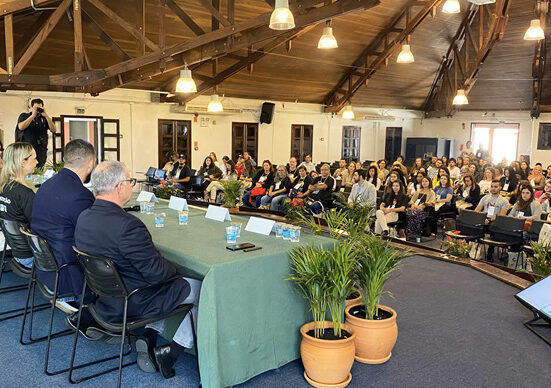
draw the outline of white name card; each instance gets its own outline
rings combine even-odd
[[[154,193],[153,192],[141,191],[137,198],[137,202],[158,202],[158,201]]]
[[[54,176],[55,172],[54,170],[50,169],[49,168],[46,172],[45,170],[44,177],[48,179]]]
[[[189,209],[188,210],[187,200],[183,198],[172,196],[170,198],[169,205],[169,209],[173,209],[178,211],[182,211],[184,210],[188,211]]]
[[[269,235],[275,225],[275,221],[257,217],[250,217],[245,229],[247,231],[264,235]]]
[[[219,206],[209,205],[205,218],[210,219],[217,221],[223,222],[226,221],[231,221],[231,218],[228,209],[224,207]]]

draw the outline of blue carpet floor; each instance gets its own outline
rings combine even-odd
[[[391,359],[383,365],[364,365],[356,362],[353,367],[351,387],[549,387],[551,348],[523,326],[522,322],[530,317],[530,313],[513,298],[517,290],[470,268],[421,257],[414,257],[407,260],[388,285],[396,298],[383,301],[398,311],[399,337]],[[67,374],[47,378],[42,372],[44,343],[22,346],[18,341],[21,318],[0,322],[0,387],[68,387]],[[194,357],[185,353],[176,365],[176,377],[166,381],[158,374],[143,373],[136,365],[124,369],[123,376],[123,387],[161,387],[166,386],[195,387],[199,384]],[[244,388],[263,387],[308,387],[302,375],[303,371],[300,361],[295,361],[275,370],[260,375],[239,386]],[[84,362],[118,352],[118,346],[80,340],[77,362]],[[62,368],[68,364],[73,336],[54,339],[51,354],[52,368]],[[1,309],[20,307],[24,302],[24,291],[17,294],[0,295]],[[77,385],[81,387],[110,387],[115,385],[116,374],[112,373]],[[46,333],[47,312],[39,312],[36,316],[36,336]],[[56,329],[64,329],[63,314],[59,312],[55,319]],[[13,281],[15,276],[8,274],[5,279]],[[115,360],[109,366],[116,366]]]

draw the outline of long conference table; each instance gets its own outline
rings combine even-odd
[[[203,387],[214,388],[230,386],[241,383],[261,373],[281,366],[300,357],[300,325],[312,320],[307,303],[297,292],[292,282],[284,279],[290,275],[288,251],[299,245],[333,246],[334,240],[302,231],[299,244],[274,237],[273,233],[269,236],[244,231],[249,217],[231,214],[232,221],[244,223],[238,243],[248,242],[262,246],[261,250],[249,252],[226,250],[225,228],[230,222],[221,222],[205,219],[206,209],[190,208],[188,225],[178,225],[178,212],[168,208],[168,202],[161,200],[155,207],[155,213],[166,212],[165,227],[155,228],[155,215],[135,213],[147,226],[158,249],[165,258],[175,264],[182,275],[202,280],[197,323],[197,344],[201,378]],[[170,339],[183,317],[175,317],[168,322],[164,336]]]

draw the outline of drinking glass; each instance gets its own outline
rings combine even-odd
[[[228,244],[232,243],[230,244],[236,243],[237,233],[236,227],[234,226],[229,226],[227,227],[226,228],[226,240]]]
[[[187,225],[188,223],[188,211],[179,211],[179,225]]]
[[[300,240],[300,236],[301,228],[297,226],[294,226],[290,228],[290,241],[293,242],[299,242]]]
[[[151,215],[155,214],[154,213],[155,202],[146,202],[146,214]]]
[[[156,214],[155,215],[155,226],[161,228],[159,227],[164,227],[164,223],[166,215],[165,213],[158,213]]]
[[[242,223],[238,222],[233,222],[232,221],[231,226],[234,226],[236,229],[236,237],[239,238],[240,236],[241,229],[242,227]]]
[[[290,231],[291,225],[285,224],[283,226],[283,232],[282,236],[284,240],[290,240]]]
[[[147,210],[146,208],[147,206],[147,202],[142,201],[138,204],[140,205],[140,213],[145,214]]]
[[[283,237],[283,223],[279,222],[275,224],[275,233],[277,238],[279,238]]]

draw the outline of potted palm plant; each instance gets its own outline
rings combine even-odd
[[[237,203],[243,191],[243,183],[238,180],[226,180],[220,182],[223,188],[224,198],[225,196],[225,202],[223,206],[228,208],[234,212],[238,211]]]
[[[331,250],[319,247],[298,247],[290,253],[292,274],[288,279],[295,283],[300,293],[308,302],[314,320],[303,325],[300,330],[302,336],[301,349],[301,357],[305,369],[304,376],[311,385],[318,387],[330,386],[335,387],[345,387],[351,380],[350,370],[354,361],[355,349],[353,333],[347,325],[342,323],[343,308],[346,297],[350,292],[353,282],[353,275],[355,264],[355,259],[351,244],[347,242],[340,242]],[[331,322],[325,319],[327,310],[331,317]]]
[[[361,303],[347,306],[345,312],[347,324],[355,334],[356,360],[370,364],[377,364],[386,362],[391,356],[391,352],[396,342],[398,333],[396,321],[397,316],[396,311],[389,307],[380,305],[381,296],[391,294],[383,289],[391,274],[398,268],[400,261],[410,255],[408,251],[392,247],[389,243],[374,235],[365,234],[355,238],[352,244],[356,253],[355,286],[360,292],[362,297]]]

